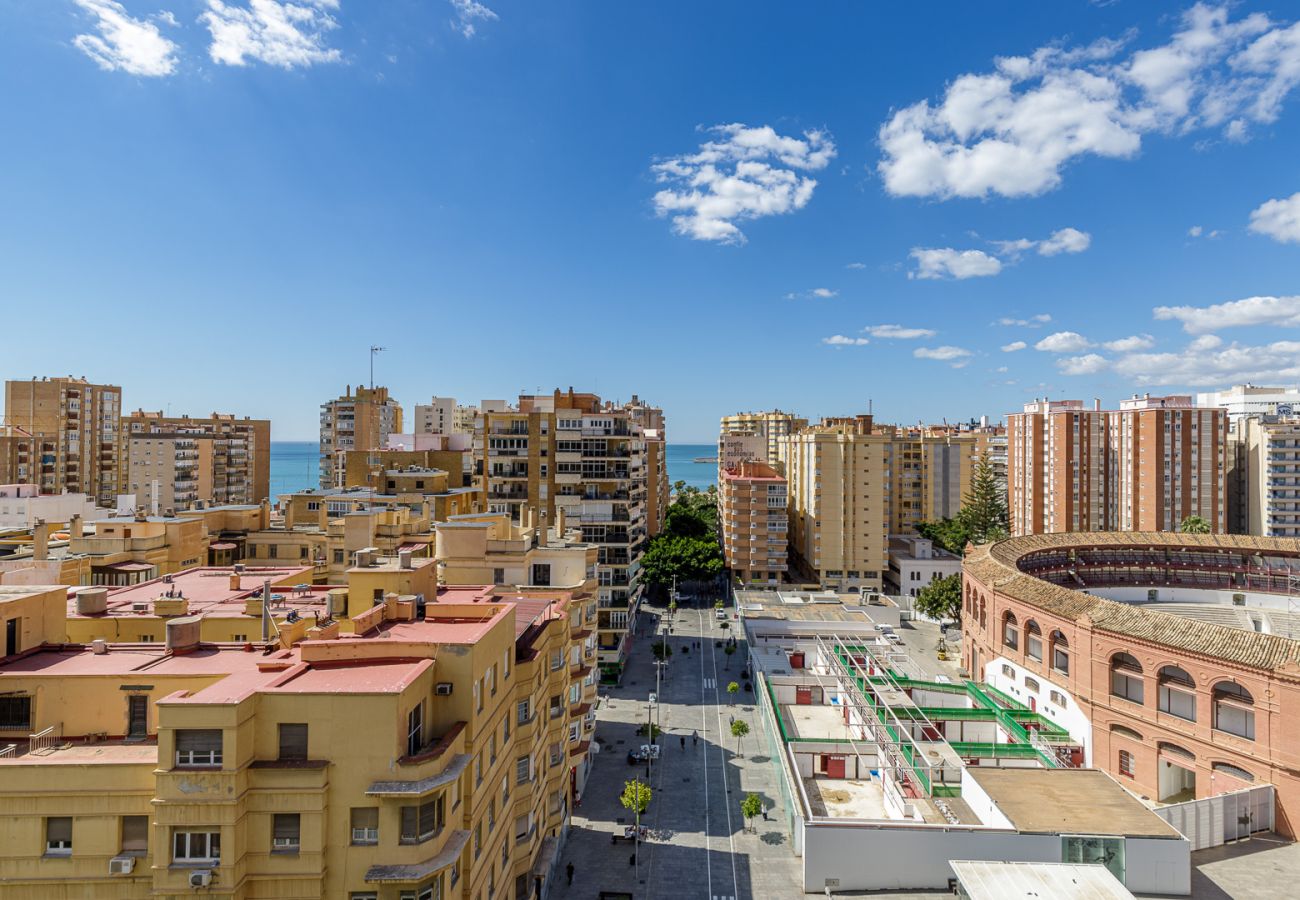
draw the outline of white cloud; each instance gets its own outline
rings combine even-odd
[[[1259,12],[1231,22],[1227,6],[1197,4],[1183,14],[1175,32],[1166,44],[1121,56],[1125,40],[1101,40],[1080,48],[1042,47],[1031,55],[996,59],[992,73],[961,75],[951,82],[936,105],[924,100],[894,112],[877,134],[884,156],[877,166],[890,195],[939,197],[1032,196],[1056,188],[1067,165],[1086,156],[1120,159],[1137,155],[1144,133],[1159,132],[1178,135],[1205,128],[1221,128],[1230,139],[1245,139],[1252,124],[1275,121],[1287,96],[1300,80],[1300,25],[1275,25]]]
[[[814,297],[826,299],[827,298],[832,298],[838,295],[838,291],[822,287],[813,289],[812,293]]]
[[[852,262],[854,263],[847,264],[845,268],[852,270],[857,270],[866,269],[866,264],[859,262]]]
[[[859,346],[870,344],[870,341],[866,338],[855,338],[843,335],[838,334],[822,339],[823,343],[834,347]]]
[[[338,0],[300,0],[296,2],[278,2],[274,0],[250,0],[247,7],[236,6],[217,0],[207,0],[207,10],[198,17],[208,28],[212,37],[208,55],[216,63],[242,67],[252,60],[287,69],[342,61],[340,50],[325,46],[325,34],[339,26],[329,11],[338,9]]]
[[[475,0],[449,0],[457,15],[451,22],[452,27],[468,39],[473,37],[476,32],[476,21],[482,22],[495,21],[499,18],[494,11]]]
[[[1251,212],[1249,227],[1251,231],[1268,236],[1279,242],[1300,243],[1300,191],[1287,198],[1269,200]]]
[[[1216,349],[1223,344],[1223,339],[1213,334],[1205,334],[1194,339],[1188,344],[1188,349],[1194,351],[1203,351]]]
[[[1015,341],[1001,346],[1000,348],[1002,352],[1016,352],[1025,349],[1027,346],[1026,342],[1022,341]]]
[[[1037,342],[1034,346],[1036,350],[1055,353],[1077,353],[1094,345],[1081,334],[1071,331],[1062,331],[1051,334]]]
[[[1107,368],[1110,362],[1098,354],[1092,353],[1079,356],[1059,358],[1056,362],[1057,368],[1063,375],[1084,375],[1095,374]]]
[[[935,279],[948,278],[962,279],[997,275],[1002,269],[1002,262],[994,256],[978,250],[967,250],[961,251],[950,248],[918,248],[912,248],[909,256],[917,262],[917,269],[908,274],[908,278],[925,279]]]
[[[1267,383],[1273,382],[1292,383],[1300,380],[1300,341],[1280,341],[1258,346],[1247,346],[1234,343],[1221,349],[1197,345],[1195,341],[1179,353],[1145,353],[1129,355],[1114,362],[1112,367],[1115,372],[1135,382],[1146,385],[1173,385],[1193,387],[1225,387],[1246,382]]]
[[[901,326],[897,324],[884,324],[868,326],[862,330],[875,338],[905,340],[934,337],[936,332],[930,329]]]
[[[113,0],[74,0],[78,6],[95,17],[98,34],[77,34],[73,40],[74,45],[93,60],[104,71],[122,71],[130,74],[149,77],[159,77],[173,74],[177,65],[177,45],[162,34],[156,22],[131,17],[120,3]],[[177,23],[173,13],[163,11],[154,17],[156,21],[175,27]]]
[[[1067,227],[1055,231],[1049,238],[1037,244],[1037,252],[1043,256],[1054,256],[1062,253],[1075,254],[1083,252],[1089,248],[1091,241],[1091,234],[1071,227]]]
[[[823,287],[819,287],[803,292],[791,292],[784,295],[786,300],[813,299],[829,299],[838,296],[839,291]]]
[[[1149,334],[1141,334],[1105,342],[1102,345],[1108,350],[1120,353],[1126,353],[1149,349],[1155,345],[1155,339]]]
[[[1204,231],[1201,225],[1195,225],[1188,229],[1188,236],[1195,238],[1200,237]]]
[[[1051,321],[1052,319],[1051,314],[1037,314],[1026,319],[1019,318],[1005,317],[999,318],[995,324],[1002,326],[1010,326],[1036,328]]]
[[[654,194],[655,211],[660,217],[671,215],[675,232],[695,239],[742,245],[747,239],[735,222],[794,212],[807,205],[818,182],[804,173],[823,169],[837,153],[829,133],[815,130],[804,132],[804,139],[782,136],[769,126],[751,127],[740,124],[727,124],[707,129],[718,138],[701,144],[698,152],[657,162],[652,169],[659,184],[671,185]]]
[[[1203,307],[1183,306],[1158,306],[1152,311],[1156,319],[1181,321],[1186,332],[1193,334],[1204,334],[1225,328],[1261,325],[1269,325],[1286,327],[1300,325],[1300,296],[1295,295],[1286,297],[1260,296]]]
[[[1216,239],[1223,235],[1223,231],[1216,229],[1207,231],[1203,226],[1197,225],[1193,225],[1187,232],[1188,236],[1194,239],[1203,237],[1207,239]]]
[[[957,361],[972,356],[972,351],[959,347],[946,345],[932,348],[924,347],[917,348],[912,352],[915,358],[943,361]]]
[[[994,370],[996,373],[1003,374],[1007,373],[1009,370],[1007,366],[998,367]]]

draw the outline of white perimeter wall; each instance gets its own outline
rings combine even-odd
[[[1115,586],[1090,588],[1086,591],[1092,595],[1127,603],[1147,603],[1149,589],[1158,590],[1157,602],[1196,603],[1225,606],[1233,606],[1233,594],[1244,594],[1247,607],[1253,606],[1286,611],[1288,607],[1288,598],[1284,595],[1264,592],[1221,590],[1193,587],[1158,586],[1153,588],[1141,587]]]
[[[1009,659],[999,656],[987,663],[984,669],[985,682],[1006,693],[1027,706],[1031,696],[1035,699],[1037,711],[1069,732],[1072,737],[1083,745],[1085,753],[1085,768],[1093,765],[1092,727],[1075,698],[1061,686],[1036,673],[1030,672]],[[1049,695],[1054,689],[1064,696],[1066,703],[1064,708],[1052,702]],[[1025,686],[1024,680],[1027,675],[1039,683],[1040,691],[1034,692]],[[1004,665],[1010,667],[1015,676],[1008,678],[1002,671]]]

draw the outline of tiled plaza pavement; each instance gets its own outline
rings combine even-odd
[[[741,691],[732,707],[725,689],[733,679],[743,686],[744,642],[729,660],[716,642],[723,641],[736,629],[721,630],[711,609],[679,609],[669,642],[674,651],[659,690],[662,757],[652,767],[653,798],[644,821],[655,833],[641,848],[639,866],[631,866],[632,844],[610,840],[634,819],[617,801],[626,781],[636,776],[645,779],[645,765],[629,766],[626,752],[646,741],[634,731],[646,721],[648,696],[655,691],[655,672],[651,651],[656,615],[664,610],[646,612],[620,687],[610,689],[598,712],[596,735],[601,748],[573,819],[560,864],[560,896],[595,900],[601,891],[627,891],[637,900],[681,898],[780,898],[801,896],[801,861],[792,854],[780,797],[752,694]],[[750,791],[762,797],[770,819],[757,818],[746,832],[739,801]],[[751,725],[738,753],[729,728],[732,715]],[[573,885],[564,887],[564,866],[571,861],[575,868]],[[699,640],[699,649],[681,650]]]

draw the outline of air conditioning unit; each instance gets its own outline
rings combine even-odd
[[[109,864],[109,875],[127,875],[132,873],[136,861],[135,857],[129,856],[118,856],[110,859]]]
[[[453,683],[449,682],[438,682],[435,687],[435,695],[447,696],[452,694],[453,687]]]
[[[192,888],[205,888],[211,885],[213,878],[213,874],[211,870],[192,870],[189,874],[189,886]]]

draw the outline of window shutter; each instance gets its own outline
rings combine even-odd
[[[308,728],[307,724],[289,723],[280,723],[279,728],[279,759],[284,760],[306,760],[308,756]]]
[[[196,752],[220,752],[222,748],[222,734],[220,730],[206,730],[187,729],[176,731],[176,747],[177,751]]]
[[[47,843],[61,842],[70,844],[72,840],[72,817],[52,817],[47,820]]]
[[[122,821],[122,851],[135,851],[142,852],[147,851],[148,843],[149,820],[147,816],[123,816]]]
[[[273,818],[273,838],[278,841],[286,840],[297,843],[300,833],[300,814],[275,814]]]

